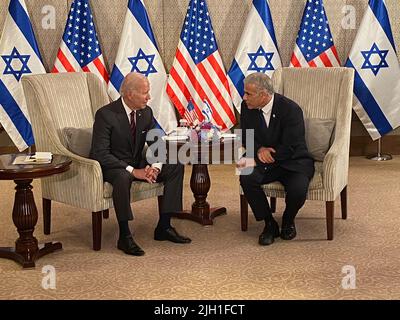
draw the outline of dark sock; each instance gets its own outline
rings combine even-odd
[[[120,221],[118,222],[119,226],[119,230],[120,234],[119,237],[120,239],[129,236],[131,234],[131,230],[130,232],[128,221]]]
[[[159,219],[158,223],[157,228],[159,228],[163,230],[170,228],[171,226],[170,222],[171,218],[171,214],[167,213],[163,213],[159,215]]]

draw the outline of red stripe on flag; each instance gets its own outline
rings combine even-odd
[[[322,53],[321,53],[319,57],[323,63],[325,67],[333,67],[333,66],[329,58],[325,52],[324,52]]]
[[[173,103],[177,109],[180,115],[183,116],[185,113],[186,108],[184,107],[182,103],[176,95],[175,93],[169,84],[167,84],[166,89],[168,95]]]
[[[317,66],[313,60],[312,59],[309,63],[308,61],[308,65],[311,67],[317,67]]]
[[[54,66],[52,70],[51,69],[51,73],[59,73],[58,69]]]
[[[81,68],[84,72],[88,72],[89,74],[90,70],[87,66],[85,66]]]
[[[182,54],[178,48],[176,55],[176,58],[181,65],[183,69],[188,76],[188,77],[194,88],[199,95],[201,99],[203,101],[206,97],[209,102],[210,100],[208,96],[207,96],[199,82],[197,80],[185,58]],[[217,123],[217,124],[221,125],[225,128],[226,128],[226,124],[224,122],[220,117],[218,113],[214,114],[214,109],[213,112],[213,117]]]
[[[228,93],[230,94],[230,91],[229,86],[225,72],[222,69],[220,65],[215,58],[213,54],[209,56],[208,55],[207,59],[217,74],[221,82],[224,86]]]
[[[336,58],[339,65],[340,65],[340,60],[335,46],[334,45],[329,49],[331,49],[333,53]]]
[[[291,60],[291,64],[295,67],[301,67],[301,65],[299,61],[295,55],[296,54],[292,54]]]
[[[96,67],[102,76],[106,83],[108,83],[109,79],[109,76],[105,68],[105,67],[102,62],[99,58],[96,58],[93,62]]]
[[[203,63],[199,63],[197,66],[212,91],[223,109],[233,123],[235,123],[235,118],[230,109],[230,107],[222,95],[218,88],[213,81],[204,66]],[[213,109],[213,114],[218,111]],[[211,105],[211,101],[209,101],[210,103]]]
[[[189,90],[184,82],[174,67],[172,67],[170,71],[170,75],[174,80],[176,84],[183,94],[188,102],[192,97],[192,102],[195,108],[195,111],[199,119],[202,119],[203,117],[198,105],[196,103],[193,99],[193,98]],[[178,97],[175,98],[178,99],[182,105],[183,106],[182,102],[180,101]],[[186,110],[185,106],[183,108]],[[172,88],[171,89],[173,92]]]
[[[67,58],[64,54],[60,48],[57,54],[57,57],[61,64],[63,65],[67,72],[76,72],[76,71],[70,63]]]

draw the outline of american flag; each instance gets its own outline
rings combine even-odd
[[[290,67],[336,67],[340,66],[339,58],[335,47],[322,0],[307,0],[299,32],[296,40],[296,44],[291,58]]]
[[[109,80],[109,76],[105,67],[104,61],[97,35],[90,7],[89,0],[74,0],[71,6],[63,37],[52,72],[54,73],[65,72],[77,72],[81,71],[94,73],[101,79],[107,83]]]
[[[236,122],[226,73],[219,53],[210,18],[206,2],[205,0],[191,0],[189,4],[174,61],[170,73],[167,85],[167,92],[172,101],[182,117],[186,117],[189,101],[192,100],[198,119],[203,121],[202,109],[203,101],[207,100],[211,106],[213,122],[225,129],[231,128]]]
[[[191,99],[190,98],[187,108],[185,109],[184,118],[189,121],[188,122],[189,124],[193,124],[197,118],[198,121],[198,119],[197,115],[195,109],[195,108],[193,104]]]

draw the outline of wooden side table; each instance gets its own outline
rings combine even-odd
[[[62,244],[59,242],[54,243],[50,242],[44,244],[39,247],[37,239],[33,235],[38,218],[38,214],[33,195],[31,182],[35,179],[61,173],[69,170],[72,161],[67,157],[59,155],[53,155],[52,163],[48,164],[11,165],[16,157],[22,154],[7,154],[5,155],[0,155],[0,180],[13,180],[16,184],[16,191],[14,205],[12,214],[13,222],[17,229],[19,236],[15,243],[15,248],[11,247],[6,247],[0,248],[0,258],[12,259],[22,265],[24,268],[35,267],[35,261],[41,257],[54,251],[62,248]]]
[[[226,207],[211,207],[207,200],[207,195],[211,186],[211,182],[208,170],[208,165],[213,164],[213,161],[217,160],[224,164],[224,157],[231,158],[232,162],[235,153],[241,144],[238,144],[237,140],[226,139],[215,142],[201,143],[168,141],[167,146],[167,154],[172,151],[179,150],[184,146],[188,146],[192,154],[188,158],[192,167],[192,172],[190,182],[190,187],[195,199],[191,210],[185,210],[181,212],[174,213],[174,216],[183,219],[188,219],[199,223],[203,225],[213,225],[213,218],[227,213]]]

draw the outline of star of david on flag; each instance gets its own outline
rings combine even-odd
[[[245,77],[250,74],[256,72],[266,73],[267,75],[272,76],[274,70],[282,66],[277,46],[273,23],[269,7],[268,1],[264,0],[253,0],[251,8],[247,18],[246,23],[237,48],[235,56],[228,74],[231,94],[234,105],[239,113],[244,93],[244,86],[243,82]]]
[[[347,61],[345,66],[355,69],[354,98],[353,108],[373,140],[377,139],[393,130],[400,125],[400,68],[397,56],[388,13],[384,0],[370,0],[364,16],[362,20]]]
[[[123,29],[117,55],[110,79],[108,91],[113,101],[120,97],[119,89],[124,78],[127,74],[134,71],[141,73],[147,77],[150,83],[150,93],[151,99],[149,102],[157,127],[167,133],[176,128],[177,124],[174,108],[166,93],[166,88],[167,76],[155,39],[144,3],[140,0],[129,0]]]
[[[71,5],[70,11],[68,16],[64,33],[54,66],[51,73],[70,72],[77,72],[81,71],[94,73],[103,81],[107,83],[110,78],[106,69],[102,53],[98,39],[90,6],[89,0],[74,0]]]
[[[172,101],[182,117],[184,117],[190,100],[192,100],[197,116],[200,121],[205,120],[201,111],[204,101],[207,100],[212,111],[212,122],[222,127],[222,129],[230,129],[236,122],[228,82],[224,67],[218,49],[206,1],[204,0],[190,0],[173,64],[170,73],[167,86],[167,92]]]
[[[323,4],[323,0],[307,0],[295,45],[294,51],[291,58],[290,67],[339,67],[340,63],[337,51],[335,46],[333,40],[328,21]]]
[[[10,0],[7,14],[0,42],[0,122],[3,127],[19,151],[23,151],[34,144],[34,137],[23,91],[20,81],[24,75],[44,73],[46,72],[44,68],[27,9],[24,0]]]
[[[143,51],[141,47],[138,52],[137,56],[129,57],[128,58],[128,59],[132,65],[131,73],[132,72],[136,72],[144,74],[147,78],[151,73],[157,73],[157,71],[153,64],[155,58],[155,54],[146,55]],[[145,66],[142,65],[144,64]]]

